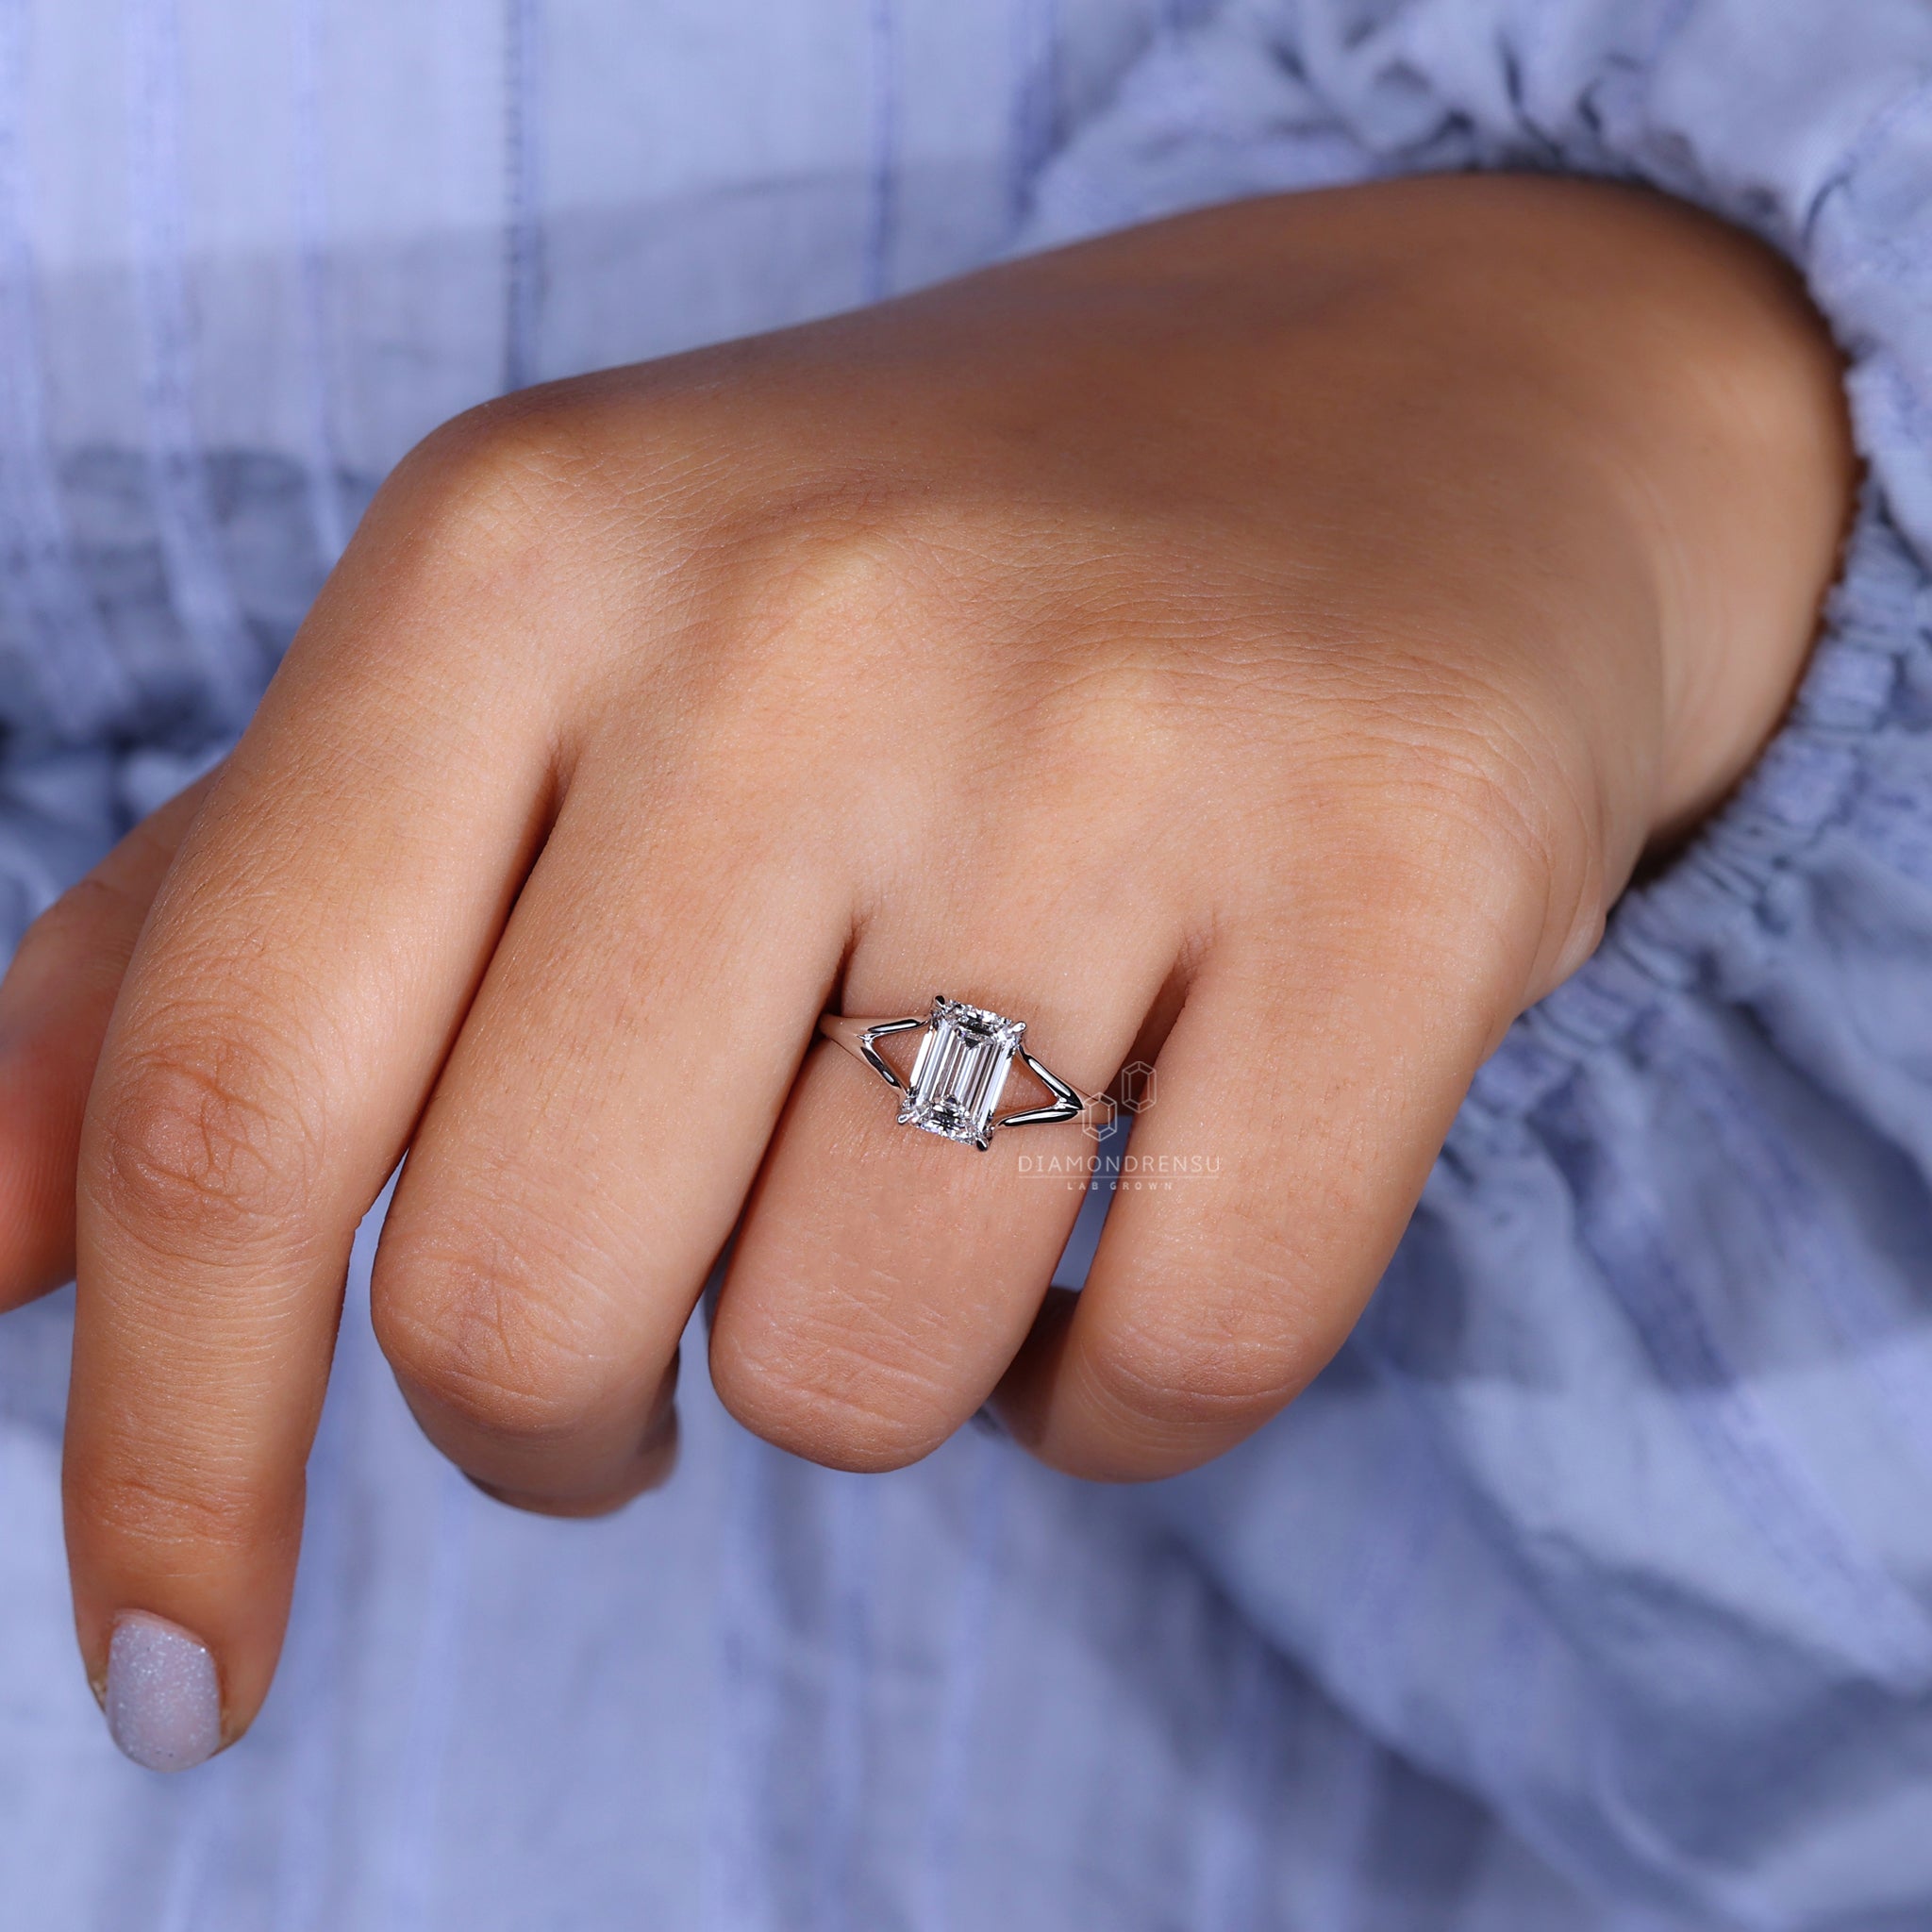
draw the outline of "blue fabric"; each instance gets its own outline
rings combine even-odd
[[[824,311],[991,257],[1023,233],[1034,244],[1241,193],[1440,167],[1523,166],[1632,175],[1703,202],[1790,252],[1840,334],[1870,486],[1825,636],[1792,718],[1739,795],[1667,874],[1623,905],[1595,960],[1517,1026],[1477,1081],[1390,1275],[1342,1358],[1277,1424],[1205,1473],[1143,1493],[1082,1490],[972,1434],[900,1477],[860,1480],[805,1468],[746,1439],[692,1386],[685,1468],[670,1491],[599,1526],[533,1523],[485,1505],[416,1441],[366,1336],[366,1240],[312,1480],[311,1533],[283,1676],[249,1743],[197,1775],[163,1784],[115,1760],[70,1656],[56,1497],[64,1301],[0,1324],[0,1924],[65,1928],[844,1927],[1377,1928],[1910,1928],[1932,1923],[1932,15],[1916,0],[1232,0],[1221,8],[1114,0],[3,0],[0,60],[0,939],[238,725],[373,481],[433,420],[503,385]]]

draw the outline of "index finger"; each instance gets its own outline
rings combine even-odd
[[[244,1730],[267,1690],[280,1644],[300,1540],[306,1459],[320,1411],[353,1234],[399,1156],[541,833],[552,785],[556,687],[495,585],[448,538],[432,547],[408,517],[390,517],[391,533],[358,537],[204,808],[158,900],[114,1011],[82,1135],[77,1222],[78,1304],[64,1473],[68,1542],[82,1654],[122,1748],[157,1769],[191,1764]]]

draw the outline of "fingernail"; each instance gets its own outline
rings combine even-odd
[[[115,1625],[110,1644],[105,1700],[106,1714],[112,1740],[132,1761],[149,1770],[170,1772],[193,1768],[214,1754],[221,1740],[220,1687],[211,1651],[180,1627],[154,1614],[140,1611],[125,1614]]]

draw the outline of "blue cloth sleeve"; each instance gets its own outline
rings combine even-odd
[[[1628,177],[1690,199],[1764,237],[1796,262],[1841,343],[1867,486],[1819,647],[1791,715],[1739,792],[1660,879],[1626,895],[1590,965],[1520,1022],[1474,1084],[1395,1263],[1343,1358],[1245,1450],[1168,1489],[1173,1522],[1259,1624],[1374,1734],[1480,1798],[1606,1903],[1674,1924],[1807,1928],[1923,1924],[1932,1911],[1932,9],[1913,0],[1239,0],[1156,48],[1041,181],[1032,241],[1042,243],[1242,194],[1446,168],[1522,168]]]

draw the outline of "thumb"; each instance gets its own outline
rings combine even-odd
[[[0,986],[0,1311],[19,1306],[70,1280],[75,1273],[75,1180],[82,1119],[108,1020],[147,912],[220,767],[153,812],[28,928]]]

